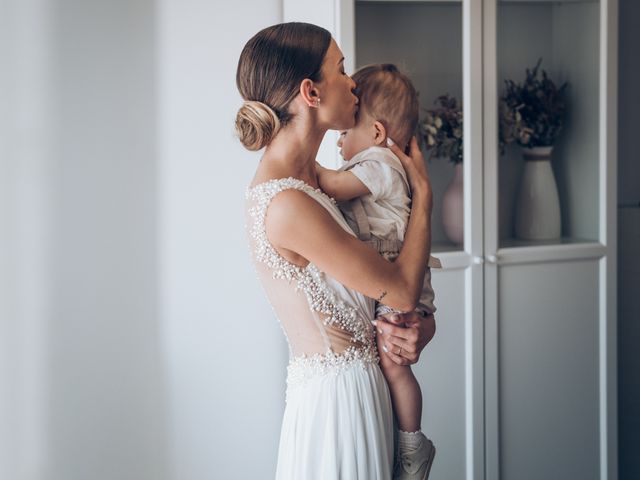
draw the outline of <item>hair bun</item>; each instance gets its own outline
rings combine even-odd
[[[236,130],[239,138],[243,145],[249,150],[254,151],[259,150],[268,145],[275,136],[280,128],[280,121],[275,111],[270,107],[264,103],[257,101],[245,101],[237,113],[236,122]]]

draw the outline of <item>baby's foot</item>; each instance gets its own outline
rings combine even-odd
[[[406,449],[400,448],[393,475],[393,480],[427,480],[435,454],[435,448],[432,442],[421,432],[417,432],[410,435],[418,437],[415,438],[417,445],[410,449]]]

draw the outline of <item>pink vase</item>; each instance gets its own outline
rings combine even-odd
[[[463,163],[457,163],[454,168],[454,175],[450,183],[444,193],[442,201],[442,220],[445,233],[448,238],[456,245],[461,245],[464,241],[464,217],[463,202],[464,198],[463,177]]]

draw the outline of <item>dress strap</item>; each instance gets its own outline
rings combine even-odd
[[[288,189],[304,190],[306,184],[301,180],[289,178],[271,180],[259,184],[247,190],[246,195],[247,199],[255,203],[248,209],[252,221],[248,231],[256,243],[255,255],[257,260],[267,265],[273,272],[275,278],[284,278],[290,281],[299,277],[303,268],[290,262],[280,255],[271,244],[267,237],[265,221],[268,207],[272,199],[279,193]]]

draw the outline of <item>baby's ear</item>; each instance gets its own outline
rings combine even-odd
[[[373,122],[374,136],[374,143],[377,145],[386,145],[387,132],[386,129],[382,123],[378,121]]]

